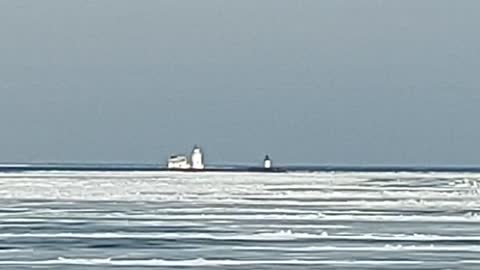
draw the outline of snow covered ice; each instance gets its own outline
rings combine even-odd
[[[125,269],[186,269],[309,269],[437,269],[480,269],[480,195],[479,188],[480,174],[471,173],[351,172],[281,173],[229,173],[133,172],[99,172],[31,171],[0,174],[0,241],[0,266],[10,269],[27,269],[34,266],[49,269],[103,269],[121,266]]]

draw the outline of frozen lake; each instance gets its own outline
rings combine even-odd
[[[480,269],[480,173],[351,172],[283,173],[279,174],[257,173],[185,173],[163,172],[105,172],[32,171],[0,174],[0,267],[7,269],[88,269],[180,269],[431,269]]]

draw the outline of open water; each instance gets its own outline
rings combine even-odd
[[[207,173],[141,172],[109,172],[27,171],[0,173],[0,269],[7,269],[198,269],[458,269],[480,269],[480,173],[377,172],[255,173]]]

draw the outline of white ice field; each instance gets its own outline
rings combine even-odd
[[[480,174],[468,173],[413,173],[401,172],[367,173],[363,172],[267,173],[94,172],[82,172],[38,171],[40,172],[0,173],[0,264],[10,269],[27,269],[35,265],[47,269],[102,269],[119,266],[134,269],[152,267],[210,269],[215,266],[219,269],[332,269],[352,269],[401,269],[480,269]]]

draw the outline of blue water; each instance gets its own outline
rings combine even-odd
[[[472,172],[321,172],[253,173],[223,172],[191,173],[151,171],[76,171],[29,170],[0,172],[0,269],[272,269],[480,269],[480,174]]]

